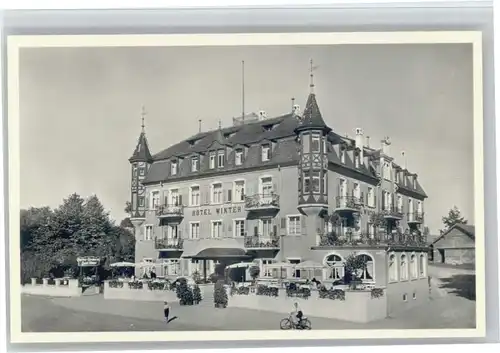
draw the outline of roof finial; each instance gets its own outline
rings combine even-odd
[[[142,132],[145,132],[145,117],[147,113],[144,105],[142,105],[141,110],[141,118],[142,122],[141,126]]]
[[[202,120],[200,119],[198,120],[199,128],[199,133],[203,132],[202,131],[202,125],[201,127]]]
[[[221,121],[219,118],[218,125],[219,131],[221,128]]]
[[[310,59],[310,93],[313,94],[314,94],[314,76],[313,72],[315,68],[313,64],[313,59]]]
[[[295,98],[293,97],[291,98],[292,108],[292,113],[294,110],[295,102]]]
[[[245,116],[245,63],[246,62],[242,61],[242,121],[244,124]]]

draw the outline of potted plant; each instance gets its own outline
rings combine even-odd
[[[260,273],[260,267],[256,265],[252,265],[249,269],[249,274],[255,284],[257,278],[259,277]]]
[[[202,297],[200,287],[196,284],[193,289],[193,300],[194,304],[198,304],[202,301]]]
[[[359,285],[362,283],[361,278],[361,274],[366,268],[366,263],[365,259],[361,256],[357,256],[356,253],[352,253],[346,258],[345,263],[345,283],[349,284],[350,289],[356,289],[358,284]]]
[[[214,284],[214,304],[216,308],[226,308],[228,303],[228,296],[226,290],[224,286],[224,283],[221,279]]]

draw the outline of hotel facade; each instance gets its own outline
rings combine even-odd
[[[131,158],[131,217],[136,237],[135,261],[147,264],[136,271],[138,276],[153,269],[160,276],[190,276],[196,271],[203,275],[212,274],[216,263],[229,264],[252,261],[261,265],[261,277],[273,276],[265,265],[280,262],[295,264],[308,260],[326,266],[314,275],[325,282],[341,279],[344,273],[343,261],[352,253],[365,257],[368,265],[362,280],[391,288],[387,295],[399,296],[404,301],[420,292],[423,296],[428,292],[427,279],[428,246],[422,233],[424,218],[424,201],[427,197],[415,174],[394,162],[389,138],[384,138],[378,148],[370,147],[360,128],[355,129],[355,137],[341,136],[325,124],[313,91],[310,92],[304,111],[295,104],[290,112],[278,117],[268,118],[264,112],[233,120],[232,126],[196,134],[154,155],[150,153],[144,127]],[[304,271],[289,269],[287,275],[291,277],[304,277]]]

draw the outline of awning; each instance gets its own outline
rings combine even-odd
[[[256,264],[252,262],[239,262],[241,263],[237,263],[227,266],[226,268],[230,269],[237,268],[247,268],[251,266],[256,266]]]
[[[247,258],[251,257],[247,255],[245,250],[241,248],[205,248],[197,253],[189,256],[183,256],[183,258],[188,258],[204,260],[214,259],[229,258]]]
[[[327,268],[323,264],[317,263],[311,260],[307,260],[305,261],[300,263],[296,265],[295,266],[296,269],[318,269]]]
[[[127,262],[118,262],[116,263],[110,264],[110,267],[135,267],[136,265],[135,263]]]

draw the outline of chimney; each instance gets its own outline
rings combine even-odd
[[[364,164],[367,168],[369,165],[369,157],[368,155],[364,155],[363,160],[364,158]]]
[[[406,170],[407,170],[407,161],[405,153],[405,151],[402,151],[401,153],[403,161],[403,169]]]
[[[389,137],[385,137],[381,142],[382,146],[382,153],[386,156],[390,156],[390,146],[391,144],[390,139]]]
[[[300,116],[301,112],[300,111],[300,106],[298,104],[294,104],[293,107],[293,115],[298,116]]]
[[[360,128],[356,128],[355,131],[355,145],[358,150],[359,148],[359,159],[360,165],[363,165],[364,164],[363,147],[363,130]]]
[[[261,110],[259,113],[259,120],[265,120],[267,117],[267,115],[265,111]]]

